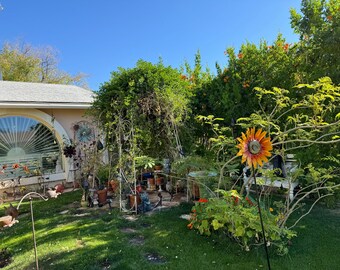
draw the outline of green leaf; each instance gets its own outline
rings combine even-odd
[[[245,230],[243,226],[238,226],[235,231],[235,236],[241,237],[242,236],[245,234]]]
[[[215,219],[212,221],[212,225],[215,231],[216,230],[217,230],[224,227],[224,224],[220,223],[219,222],[217,219]]]

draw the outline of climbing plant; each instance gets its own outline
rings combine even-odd
[[[186,118],[189,112],[188,103],[192,93],[189,87],[189,83],[183,79],[181,74],[178,70],[164,66],[162,62],[154,64],[140,60],[137,62],[136,67],[129,69],[120,68],[112,73],[110,81],[106,82],[102,85],[94,102],[92,109],[92,113],[97,116],[104,130],[106,130],[107,141],[109,145],[114,146],[116,141],[117,133],[114,132],[117,127],[118,120],[124,121],[129,120],[130,129],[133,125],[133,131],[136,150],[136,155],[145,155],[156,158],[175,157],[179,155],[179,151],[180,143],[178,135],[178,129]],[[123,136],[122,141],[126,148],[131,137],[127,136]]]

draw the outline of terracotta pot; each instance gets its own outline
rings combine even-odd
[[[65,188],[63,184],[56,184],[58,185],[54,185],[56,186],[54,187],[56,192],[63,193]]]
[[[148,185],[151,185],[149,186],[154,185],[155,185],[155,179],[153,178],[149,178],[147,179]]]
[[[133,208],[134,208],[136,200],[137,200],[137,205],[140,205],[141,203],[141,199],[139,195],[130,194],[129,197],[130,203],[130,207]]]
[[[140,193],[144,190],[143,189],[141,185],[137,185],[136,187],[136,191],[139,193]]]
[[[98,202],[101,204],[105,204],[107,201],[107,190],[105,189],[101,190],[99,190],[97,191],[98,197]]]
[[[156,185],[162,185],[163,183],[163,179],[164,178],[160,177],[156,179]]]
[[[155,183],[155,179],[153,178],[148,178],[147,181],[147,189],[150,190],[155,190],[156,188]]]

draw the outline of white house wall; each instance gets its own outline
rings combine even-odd
[[[59,123],[65,130],[67,134],[69,139],[74,139],[74,134],[73,125],[79,122],[79,121],[83,121],[87,120],[84,115],[85,115],[86,110],[84,109],[41,109],[39,110],[51,116],[53,115],[55,117],[55,121]]]
[[[85,109],[45,109],[23,108],[0,108],[0,117],[13,116],[21,116],[31,118],[36,120],[40,122],[50,129],[54,129],[56,138],[58,142],[62,147],[64,140],[74,139],[74,135],[73,126],[77,122],[86,120],[84,117]],[[63,155],[62,156],[62,165],[64,169],[64,172],[47,175],[45,175],[45,183],[62,181],[73,182],[73,173],[69,170],[73,168],[72,162],[73,161]],[[31,177],[29,178],[25,178],[21,180],[21,185],[26,185],[35,184],[42,180],[37,177]],[[1,188],[8,188],[4,182]]]

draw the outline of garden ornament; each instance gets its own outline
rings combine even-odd
[[[246,134],[242,133],[242,137],[236,139],[240,142],[236,147],[240,149],[236,156],[242,156],[242,163],[246,162],[249,167],[251,167],[257,194],[257,203],[260,219],[262,231],[264,242],[264,246],[266,254],[268,267],[269,270],[271,269],[267,245],[268,244],[266,240],[264,227],[262,217],[261,209],[259,200],[259,196],[258,187],[256,181],[255,169],[259,166],[263,166],[263,163],[268,161],[267,157],[271,157],[272,144],[270,140],[270,137],[266,137],[266,132],[260,129],[255,132],[255,128],[247,128]]]
[[[7,215],[12,217],[12,221],[16,219],[18,217],[19,213],[17,208],[15,208],[10,202],[10,205],[7,209],[5,206],[5,211],[6,215]]]
[[[47,190],[47,196],[50,198],[56,198],[62,193],[58,192],[56,191],[58,190],[54,190],[50,188]]]
[[[33,213],[33,200],[32,195],[37,196],[46,201],[49,199],[45,197],[38,193],[34,192],[30,192],[23,196],[19,202],[17,207],[14,207],[10,202],[10,206],[6,209],[5,208],[6,214],[8,216],[0,217],[0,227],[10,227],[14,225],[16,223],[20,221],[16,220],[19,214],[19,208],[24,199],[28,197],[30,201],[30,207],[32,226],[32,230],[34,246],[35,257],[36,269],[39,269],[38,261],[37,248],[35,234],[34,220]]]
[[[7,216],[0,217],[0,228],[3,227],[10,227],[14,225],[15,223],[19,222],[18,220],[14,219],[13,218],[11,215],[5,215]]]

